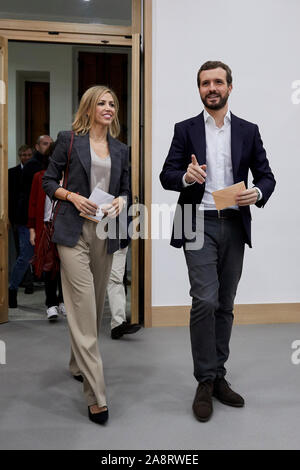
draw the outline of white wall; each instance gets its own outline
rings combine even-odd
[[[221,60],[229,64],[233,71],[233,91],[230,98],[230,108],[234,114],[258,124],[277,183],[275,192],[264,209],[252,208],[252,225],[253,249],[246,248],[243,276],[239,286],[236,303],[257,303],[300,302],[299,250],[300,230],[300,217],[299,176],[300,172],[299,139],[300,105],[291,104],[292,82],[300,78],[299,54],[298,47],[300,36],[299,27],[300,5],[297,0],[253,0],[249,2],[237,0],[217,0],[210,2],[199,0],[154,0],[153,28],[153,203],[175,203],[179,194],[163,190],[159,181],[159,174],[168,151],[173,134],[174,123],[199,114],[203,108],[196,85],[196,74],[201,64],[208,60]],[[182,251],[169,246],[168,241],[153,241],[152,302],[154,306],[165,305],[190,305],[188,276]]]
[[[66,45],[9,42],[8,53],[8,159],[8,167],[16,165],[16,156],[17,148],[25,142],[19,141],[19,131],[16,127],[20,125],[17,118],[21,113],[22,103],[17,102],[17,71],[27,72],[25,71],[35,72],[34,76],[36,76],[36,72],[49,73],[50,77],[50,135],[55,139],[59,130],[70,129],[72,118],[72,46]]]

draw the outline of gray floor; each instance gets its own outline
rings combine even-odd
[[[296,339],[300,339],[300,325],[236,326],[233,331],[228,378],[236,390],[243,394],[247,405],[242,409],[229,408],[214,400],[214,415],[209,423],[198,423],[190,411],[197,383],[193,380],[188,328],[143,329],[137,334],[118,341],[112,341],[109,336],[109,321],[105,318],[100,340],[106,380],[110,419],[104,428],[88,421],[86,408],[81,389],[82,385],[70,378],[67,367],[69,352],[69,342],[66,320],[62,319],[54,325],[43,320],[29,321],[13,321],[0,326],[0,339],[6,342],[7,352],[7,365],[0,365],[1,378],[0,401],[0,449],[231,449],[300,449],[300,367],[291,364],[291,344]]]
[[[9,321],[38,320],[43,320],[47,321],[46,309],[45,302],[45,298],[44,285],[41,281],[40,283],[34,283],[34,293],[29,295],[24,293],[24,288],[19,288],[17,300],[18,302],[18,308],[9,310]],[[126,309],[128,315],[130,311],[131,293],[131,289],[129,285],[127,288],[126,305]],[[104,316],[111,318],[108,300],[107,295],[106,297],[104,309]]]

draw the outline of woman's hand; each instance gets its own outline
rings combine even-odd
[[[29,230],[30,238],[30,242],[32,246],[35,246],[35,243],[36,233],[34,228],[30,228]]]
[[[68,200],[74,204],[74,205],[78,210],[80,212],[85,215],[90,215],[95,216],[98,208],[97,204],[96,204],[83,196],[80,195],[75,193],[71,193],[68,198]]]
[[[122,211],[125,206],[125,201],[122,197],[118,197],[113,200],[112,204],[107,204],[101,208],[105,216],[107,216],[112,219],[118,216]]]

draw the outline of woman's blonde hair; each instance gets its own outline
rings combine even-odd
[[[93,125],[94,124],[96,108],[97,104],[102,96],[106,93],[110,93],[113,98],[115,106],[115,115],[113,120],[109,127],[109,131],[112,137],[116,138],[120,133],[120,126],[118,116],[119,107],[119,103],[116,94],[112,90],[105,86],[100,85],[98,86],[94,86],[86,90],[82,97],[77,111],[72,126],[73,131],[77,134],[83,135],[87,134]]]

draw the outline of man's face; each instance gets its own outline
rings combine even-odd
[[[32,149],[28,149],[24,151],[20,154],[20,160],[23,165],[25,165],[26,162],[27,164],[27,161],[31,159],[32,155]]]
[[[212,110],[217,110],[221,109],[226,105],[227,101],[232,89],[232,85],[227,84],[226,76],[226,72],[223,68],[219,67],[218,68],[209,70],[202,71],[200,74],[200,82],[199,91],[201,99],[205,107]]]
[[[35,146],[36,150],[42,154],[44,154],[49,147],[53,140],[51,140],[53,139],[49,136],[44,135],[40,140],[39,144],[36,144]]]

